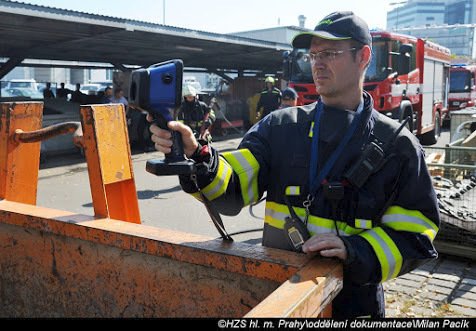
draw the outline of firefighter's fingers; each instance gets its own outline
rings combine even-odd
[[[323,256],[329,257],[330,256],[335,256],[340,258],[344,260],[347,256],[346,248],[342,240],[338,236],[334,234],[330,234],[320,235],[319,234],[312,237],[307,241],[304,244],[302,248],[305,253],[319,252]]]
[[[148,122],[153,122],[153,117],[148,113],[147,112],[146,119]]]
[[[321,250],[320,252],[320,255],[324,257],[336,257],[342,260],[345,260],[347,255],[346,252],[345,247],[344,249],[340,248],[334,248],[332,249]]]
[[[171,139],[162,138],[156,135],[153,135],[151,138],[152,141],[157,145],[165,147],[171,147],[173,143]]]
[[[168,126],[170,130],[179,132],[181,136],[179,137],[182,139],[184,152],[187,157],[190,157],[196,150],[198,146],[198,143],[195,138],[191,129],[187,126],[179,122],[175,121],[168,122]],[[164,153],[170,153],[172,144],[172,135],[170,131],[159,128],[155,123],[150,126],[150,131],[152,134],[151,140],[155,143],[155,148],[160,151]]]
[[[152,124],[149,129],[152,134],[152,141],[154,136],[159,138],[166,139],[171,139],[171,133],[167,130],[162,129],[157,126],[156,124]]]
[[[180,122],[176,121],[170,121],[169,123],[168,121],[168,126],[171,130],[180,132],[182,134],[182,138],[188,137],[188,135],[191,135],[193,138],[193,133],[190,127]]]
[[[159,144],[160,143],[155,143],[154,147],[155,147],[156,150],[161,152],[165,154],[169,154],[171,152],[171,148],[167,147],[164,146]]]
[[[198,143],[190,127],[182,123],[175,121],[169,121],[168,126],[171,130],[179,132],[181,134],[181,138],[183,143],[184,152],[187,157],[189,157],[193,155],[196,150],[198,146]]]
[[[334,241],[327,238],[323,238],[318,235],[316,235],[304,243],[303,248],[303,252],[307,253],[310,252],[319,252],[324,249],[327,249],[336,247]]]
[[[165,154],[167,154],[171,152],[172,140],[170,139],[161,138],[157,135],[153,135],[152,134],[151,139],[154,143],[155,149],[162,152]]]

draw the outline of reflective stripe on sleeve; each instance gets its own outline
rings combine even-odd
[[[355,219],[355,227],[361,229],[371,229],[372,227],[372,222],[371,220],[361,219]]]
[[[221,157],[219,159],[218,168],[216,176],[211,183],[206,186],[206,187],[202,189],[202,193],[206,196],[209,201],[213,200],[224,194],[228,186],[232,173],[232,167],[228,164],[226,160]]]
[[[382,228],[378,227],[358,234],[365,239],[372,247],[378,259],[381,266],[382,282],[397,277],[401,269],[403,259],[399,250],[394,242]]]
[[[235,173],[237,174],[239,179],[244,205],[248,205],[251,203],[258,201],[259,197],[258,186],[258,175],[260,166],[258,162],[251,152],[247,149],[241,149],[236,151],[223,153],[222,155],[230,165]]]
[[[438,231],[438,227],[429,219],[425,216],[418,210],[410,210],[403,208],[399,206],[391,206],[387,210],[382,218],[382,223],[389,228],[399,231],[404,231],[426,235],[431,241],[433,241]]]

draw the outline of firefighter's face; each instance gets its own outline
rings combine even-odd
[[[283,98],[281,102],[281,106],[286,107],[293,107],[297,106],[297,100],[295,99],[290,99],[286,98],[286,99]]]
[[[357,50],[352,47],[352,42],[347,40],[335,41],[314,37],[311,44],[310,50],[312,71],[313,77],[318,93],[324,97],[329,98],[345,98],[345,96],[359,88],[360,81],[363,74],[364,66],[361,65],[361,50]]]
[[[195,96],[191,95],[187,95],[186,97],[185,95],[185,99],[188,103],[189,101],[190,103],[195,101]]]

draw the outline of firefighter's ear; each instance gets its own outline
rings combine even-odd
[[[364,45],[360,51],[360,64],[363,70],[364,69],[369,65],[371,58],[371,50],[370,46],[366,45]]]

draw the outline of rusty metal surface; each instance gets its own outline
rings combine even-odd
[[[338,262],[328,259],[313,259],[309,266],[310,257],[301,254],[240,243],[231,243],[196,235],[108,219],[94,219],[90,216],[6,201],[0,201],[0,240],[2,247],[0,258],[0,315],[5,316],[67,316],[150,317],[243,316],[271,294],[275,316],[286,313],[291,316],[314,316],[318,313],[320,304],[326,304],[340,287],[332,278],[341,266]],[[272,292],[284,282],[277,292],[273,297]],[[294,310],[287,309],[292,303],[294,299]],[[318,284],[309,286],[317,278]],[[297,295],[290,294],[297,289]],[[297,276],[291,277],[301,269]],[[291,285],[286,280],[291,278]]]
[[[21,227],[0,224],[0,240],[3,244],[0,256],[1,280],[0,317],[212,317],[217,316],[238,317],[242,316],[277,287],[278,283],[263,280],[195,264],[185,263],[167,258],[143,254],[135,251],[97,244],[93,242],[45,233],[35,230],[24,231]]]
[[[43,141],[52,138],[56,136],[65,134],[72,133],[77,137],[82,135],[81,122],[65,122],[53,125],[37,130],[25,132],[24,130],[20,129],[16,129],[13,138],[14,141],[20,143],[31,143]]]
[[[0,240],[2,247],[0,258],[0,313],[2,317],[49,317],[54,316],[87,317],[151,317],[243,316],[300,269],[309,261],[309,257],[299,254],[240,243],[229,243],[201,236],[107,219],[94,220],[88,216],[6,201],[1,201],[0,206]],[[309,279],[311,273],[335,268],[338,264],[333,260],[319,259],[320,266],[298,274],[301,280]],[[302,313],[311,311],[307,309],[300,308]]]
[[[0,103],[0,198],[30,204],[36,204],[38,173],[40,158],[40,143],[20,144],[13,140],[15,130],[20,129],[27,131],[32,131],[40,129],[42,125],[43,102],[23,102],[21,103]]]
[[[88,241],[103,245],[107,245],[147,254],[165,257],[184,262],[203,265],[218,269],[225,270],[267,280],[283,283],[307,263],[310,258],[306,255],[237,242],[229,243],[203,236],[160,228],[106,219],[95,219],[91,216],[81,215],[59,210],[32,206],[6,201],[0,201],[0,223],[20,226],[27,230],[31,229]],[[331,262],[322,258],[324,264]]]

